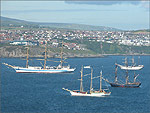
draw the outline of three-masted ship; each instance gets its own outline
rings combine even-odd
[[[89,74],[83,75],[83,65],[80,72],[81,72],[80,86],[80,90],[71,90],[63,88],[62,89],[67,91],[70,92],[71,96],[90,96],[97,97],[108,96],[112,93],[110,92],[109,92],[104,89],[102,89],[102,79],[103,79],[102,75],[102,71],[101,70],[100,76],[95,77],[93,78],[92,74],[93,76],[93,69],[89,66],[84,66],[84,68],[91,68],[91,74]],[[86,75],[91,75],[91,77],[90,90],[88,91],[84,91],[83,86],[83,82],[82,84],[83,78],[83,76],[88,76]],[[98,90],[94,90],[92,86],[92,80],[95,78],[100,78],[100,89]]]
[[[74,72],[75,70],[75,68],[71,68],[70,65],[66,66],[63,66],[63,61],[64,63],[63,56],[63,41],[62,43],[61,56],[61,60],[59,65],[57,66],[46,66],[47,58],[47,46],[45,46],[45,58],[41,60],[44,60],[44,66],[29,66],[28,61],[29,63],[29,47],[27,47],[27,52],[26,63],[26,67],[14,66],[10,65],[6,63],[2,63],[13,68],[14,70],[15,68],[16,73],[67,73]]]
[[[142,65],[136,65],[134,62],[134,58],[132,58],[132,65],[130,66],[128,66],[127,56],[125,59],[125,63],[124,61],[125,65],[124,66],[119,64],[115,63],[115,81],[114,82],[110,82],[107,80],[105,81],[109,82],[109,84],[113,87],[123,87],[132,88],[136,88],[140,86],[141,84],[141,82],[137,81],[136,80],[139,75],[138,73],[136,76],[135,71],[142,69],[144,66]],[[123,70],[125,70],[126,74],[126,81],[125,79],[126,82],[125,83],[121,83],[118,81],[118,77],[117,72],[118,66]],[[134,78],[133,82],[129,82],[129,76],[128,71],[134,71]]]

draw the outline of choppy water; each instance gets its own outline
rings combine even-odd
[[[25,61],[20,59],[14,58],[1,58],[1,88],[1,112],[150,112],[150,106],[149,108],[150,102],[150,56],[141,56],[140,63],[145,66],[142,70],[137,72],[141,75],[137,78],[142,82],[141,88],[113,88],[108,84],[103,83],[103,87],[106,88],[108,87],[112,93],[109,97],[74,97],[70,96],[69,92],[62,90],[63,87],[73,90],[79,88],[80,81],[78,80],[80,77],[80,70],[82,65],[92,65],[94,70],[94,76],[98,76],[100,71],[103,70],[103,76],[112,82],[114,79],[114,71],[115,67],[114,64],[117,59],[117,63],[121,63],[124,56],[111,56],[103,58],[76,58],[67,60],[70,65],[77,68],[73,74],[29,74],[17,73],[11,68],[9,68],[2,64],[2,61],[12,65],[25,66]],[[89,90],[90,82],[89,84],[90,79],[88,76],[84,78],[83,84],[85,90]],[[97,89],[99,88],[99,79],[94,79],[93,82],[93,87]],[[41,65],[40,61],[36,61],[36,58],[30,62],[30,65]],[[121,71],[118,71],[118,75],[120,74],[119,78],[123,81],[125,77],[125,73]],[[48,62],[49,65],[56,65],[56,63]],[[130,79],[133,80],[133,71]],[[136,55],[134,60],[138,61]]]

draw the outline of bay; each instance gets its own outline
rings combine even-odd
[[[140,88],[115,88],[104,82],[103,83],[103,88],[109,88],[112,93],[109,97],[75,97],[70,95],[69,92],[62,90],[63,87],[68,89],[75,90],[80,88],[80,81],[77,79],[80,79],[80,70],[82,65],[91,65],[94,70],[93,76],[99,76],[101,69],[103,72],[103,77],[108,79],[110,81],[114,81],[115,69],[115,62],[119,63],[123,63],[124,56],[109,56],[102,58],[75,58],[67,59],[67,61],[71,66],[76,68],[75,73],[61,74],[37,74],[33,73],[29,74],[21,73],[16,73],[13,69],[2,64],[4,62],[12,65],[21,66],[25,66],[26,61],[18,58],[1,58],[1,76],[0,74],[1,80],[1,112],[150,112],[150,106],[149,108],[150,102],[150,56],[140,56],[140,64],[144,65],[144,68],[141,70],[136,72],[137,74],[139,73],[138,79],[142,84]],[[84,77],[83,84],[84,90],[89,90],[90,84],[90,76],[86,76],[88,77]],[[118,75],[120,80],[124,81],[125,76],[125,72],[118,70]],[[99,87],[99,79],[93,79],[93,88],[98,89]],[[37,61],[35,58],[28,64],[33,65],[41,66],[40,61]],[[55,62],[47,62],[47,65],[59,65]],[[130,80],[133,81],[133,72],[130,72]],[[138,64],[138,56],[135,56],[135,60]],[[88,74],[91,71],[85,70]],[[132,56],[127,57],[132,59]]]

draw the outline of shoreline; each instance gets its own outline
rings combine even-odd
[[[150,56],[150,54],[105,54],[101,55],[95,55],[91,56],[93,55],[89,56],[76,56],[66,57],[69,58],[103,58],[109,56]],[[0,57],[1,58],[27,58],[23,56],[24,57]],[[30,58],[42,58],[44,57],[38,56],[30,56]],[[49,58],[57,58],[55,57],[46,57]]]

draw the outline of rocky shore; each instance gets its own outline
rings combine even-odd
[[[0,57],[4,57],[11,58],[11,57],[15,58],[22,57],[26,57],[26,49],[23,47],[18,47],[18,48],[11,46],[13,47],[9,46],[6,46],[8,47],[1,47],[0,50]],[[87,57],[103,57],[103,55],[99,54],[94,55],[92,54],[87,54],[89,53],[85,54],[78,54],[72,53],[66,52],[68,53],[63,53],[63,56],[66,57],[72,58],[77,57],[82,57],[80,58]],[[29,57],[37,57],[37,58],[39,57],[43,57],[44,55],[44,47],[43,49],[41,48],[30,48],[29,53]],[[49,50],[47,52],[47,57],[50,58],[56,58],[60,57],[60,53],[58,52],[53,52]]]
[[[0,47],[0,55],[1,59],[3,57],[11,58],[26,57],[26,49],[25,47],[17,46],[19,47],[9,46],[5,47],[7,46],[3,47]],[[136,53],[132,54],[102,54],[104,55],[100,54],[88,54],[90,53],[82,54],[81,53],[79,54],[72,53],[66,52],[68,53],[64,53],[63,56],[69,58],[83,58],[88,57],[86,58],[97,57],[101,57],[113,55],[150,55],[150,54],[140,54]],[[37,57],[37,58],[45,56],[44,55],[44,48],[30,48],[29,53],[29,57]],[[49,50],[48,49],[47,54],[48,58],[58,58],[60,57],[60,53],[58,52],[53,52]]]

